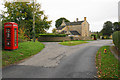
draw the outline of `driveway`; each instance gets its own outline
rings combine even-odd
[[[96,71],[95,60],[95,56],[97,52],[97,51],[101,46],[108,45],[112,45],[112,40],[100,40],[96,41],[89,41],[89,43],[82,44],[74,46],[64,46],[57,43],[59,42],[44,42],[45,46],[46,45],[44,49],[39,53],[24,61],[20,63],[19,64],[4,68],[3,71],[3,78],[96,78],[97,70]]]

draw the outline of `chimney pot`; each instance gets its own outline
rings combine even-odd
[[[84,17],[84,21],[86,21],[86,17]]]

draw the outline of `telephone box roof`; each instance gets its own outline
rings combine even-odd
[[[8,24],[14,24],[19,25],[17,23],[13,22],[7,22],[3,25]]]

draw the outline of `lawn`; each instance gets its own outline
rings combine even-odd
[[[104,46],[102,47],[98,50],[98,51],[96,55],[96,67],[98,71],[97,74],[98,74],[98,78],[118,78],[118,70],[120,70],[120,66],[119,65],[120,63],[114,56],[111,52],[110,50],[110,46]],[[104,49],[107,49],[107,54],[104,54]]]
[[[64,41],[66,42],[62,42],[58,44],[69,46],[80,45],[78,44],[89,43],[85,41]]]
[[[45,47],[44,44],[43,44],[39,42],[21,42],[21,44],[20,42],[17,50],[9,51],[2,50],[2,65],[3,67],[6,66],[16,63],[24,59],[36,54],[39,52]]]

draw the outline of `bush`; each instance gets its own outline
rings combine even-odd
[[[117,31],[113,33],[113,42],[115,45],[119,50],[120,52],[120,31]]]
[[[23,42],[29,40],[29,38],[25,33],[25,29],[24,28],[20,28],[18,32],[18,42]]]
[[[92,34],[91,37],[92,38],[95,40],[97,40],[97,34]]]
[[[104,39],[110,39],[110,36],[105,35],[104,37],[103,35]]]
[[[103,39],[104,39],[103,35],[102,38]]]
[[[71,36],[70,39],[73,40],[73,36]]]
[[[57,34],[50,33],[46,34],[39,34],[39,36],[44,37],[66,37],[68,35],[64,34]]]

